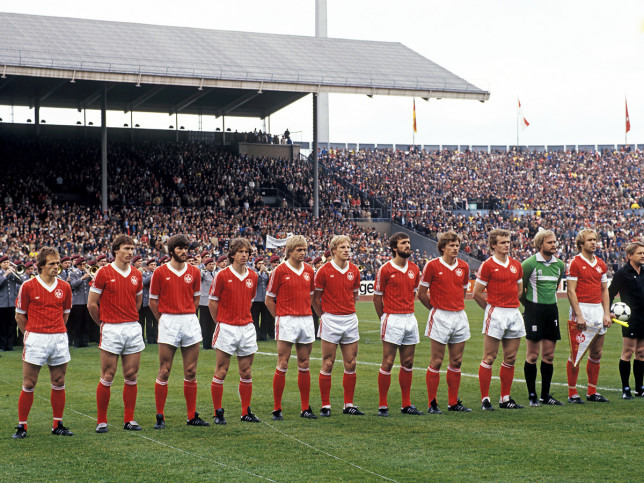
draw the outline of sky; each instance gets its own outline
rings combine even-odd
[[[328,37],[399,42],[491,94],[489,102],[457,100],[416,99],[417,144],[514,145],[517,141],[517,98],[530,127],[519,131],[519,142],[525,145],[616,144],[625,142],[625,98],[628,102],[631,125],[628,143],[644,143],[644,3],[640,0],[618,0],[611,2],[592,0],[450,0],[328,0]],[[185,0],[181,1],[115,0],[108,2],[69,0],[21,2],[2,0],[0,10],[8,12],[215,29],[314,36],[315,32],[315,0]],[[408,144],[412,143],[412,98],[337,94],[330,95],[330,142],[389,143]],[[312,140],[312,96],[308,96],[270,117],[271,132],[281,134],[287,127],[295,140]],[[82,118],[81,113],[41,108],[41,118],[50,123],[74,123]],[[133,121],[143,127],[166,128],[175,121],[166,114],[152,115],[137,113]],[[241,131],[265,128],[261,120],[227,117],[225,126]],[[130,122],[130,115],[110,111],[107,123],[116,127]],[[12,117],[16,123],[33,117],[33,111],[15,106]],[[198,116],[180,115],[178,124],[197,131]],[[209,131],[221,126],[221,120],[204,117],[202,128]],[[0,119],[11,121],[11,107],[0,106]],[[88,111],[87,120],[100,124],[100,113]]]

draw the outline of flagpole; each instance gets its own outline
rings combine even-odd
[[[626,123],[625,124],[625,148],[628,144],[627,140],[628,132],[628,131]],[[625,95],[625,104],[626,118],[628,119],[627,103],[626,94]]]
[[[519,125],[520,109],[518,103],[517,104],[516,123],[516,144],[518,150],[519,142]]]
[[[415,150],[415,137],[416,121],[415,102],[415,96],[413,99],[413,116],[412,135],[412,145],[414,148]]]

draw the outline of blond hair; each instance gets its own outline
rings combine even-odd
[[[308,247],[308,243],[305,237],[301,235],[294,235],[288,239],[285,246],[285,259],[288,259],[291,252],[296,248],[301,246]]]
[[[349,236],[345,235],[335,235],[332,239],[329,245],[329,250],[331,251],[331,255],[334,256],[335,252],[339,245],[345,242],[349,243],[350,246],[351,244],[351,239]]]
[[[595,235],[595,237],[597,237],[597,233],[594,229],[586,228],[584,229],[583,229],[577,234],[575,242],[578,251],[581,251],[581,248],[585,242],[586,239],[588,235]]]
[[[537,233],[534,238],[534,245],[536,249],[540,251],[546,238],[548,238],[551,236],[556,236],[554,232],[551,230],[542,230]]]
[[[629,243],[626,248],[625,250],[628,256],[633,256],[637,250],[639,248],[640,248],[644,247],[644,243],[640,241],[634,241],[630,243]]]

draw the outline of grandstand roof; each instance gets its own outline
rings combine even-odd
[[[489,94],[399,43],[226,31],[7,13],[0,13],[0,103],[43,107],[100,108],[101,82],[108,82],[108,108],[139,111],[259,117],[263,118],[308,94],[319,92],[469,99],[483,101],[489,99]]]

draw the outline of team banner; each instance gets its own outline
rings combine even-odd
[[[281,239],[275,238],[269,235],[266,236],[266,249],[280,248],[285,246],[287,241],[293,235],[291,234],[287,238]]]
[[[599,327],[595,327],[587,326],[587,329],[583,331],[577,329],[577,323],[570,320],[568,322],[568,329],[570,343],[571,359],[575,367],[577,367],[580,361],[588,350],[589,346],[598,334],[600,329]]]

